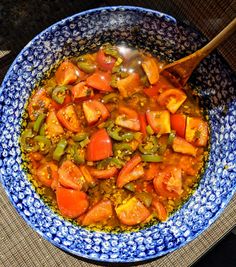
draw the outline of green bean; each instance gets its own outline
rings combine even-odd
[[[57,161],[60,161],[61,158],[65,152],[66,147],[67,145],[67,141],[65,139],[61,139],[58,143],[53,153],[53,159]]]

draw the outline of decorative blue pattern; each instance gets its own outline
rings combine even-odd
[[[192,52],[206,44],[206,39],[197,32],[180,23],[176,23],[175,19],[169,16],[155,11],[134,7],[108,7],[84,12],[65,19],[53,25],[38,35],[25,47],[12,64],[2,84],[0,99],[0,115],[1,119],[0,132],[0,179],[11,201],[17,210],[30,226],[46,239],[61,248],[76,255],[100,261],[113,262],[131,262],[149,259],[157,257],[179,248],[195,238],[217,218],[229,201],[236,190],[235,164],[236,160],[236,124],[235,77],[225,62],[217,53],[213,53],[204,60],[191,78],[191,82],[198,87],[201,98],[201,103],[207,110],[211,127],[211,150],[207,168],[197,190],[185,205],[165,222],[137,232],[116,234],[90,231],[74,225],[55,214],[40,198],[31,185],[21,167],[22,159],[18,140],[20,132],[20,123],[24,107],[32,89],[44,76],[54,64],[59,62],[62,58],[95,49],[108,40],[116,43],[125,42],[129,45],[147,49],[155,54],[174,60]]]

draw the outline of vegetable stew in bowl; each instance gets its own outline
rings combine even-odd
[[[207,157],[208,139],[209,132],[208,124],[198,103],[198,99],[189,86],[181,88],[175,80],[162,70],[164,62],[148,53],[122,45],[113,45],[106,43],[98,51],[63,60],[55,71],[35,89],[27,104],[21,137],[21,146],[31,179],[43,196],[63,216],[74,221],[80,225],[96,229],[113,231],[120,230],[133,230],[165,220],[187,200],[197,185]]]

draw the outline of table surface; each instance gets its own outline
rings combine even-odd
[[[83,267],[96,266],[97,262],[92,262],[85,259],[79,258],[65,252],[57,248],[45,240],[29,227],[16,211],[9,201],[1,185],[0,187],[0,266],[22,267],[35,266],[33,267],[42,266],[81,266]],[[236,225],[236,195],[234,195],[229,204],[215,222],[197,238],[185,246],[175,251],[155,260],[140,264],[145,267],[164,266],[190,266],[195,262],[211,248]],[[19,49],[12,49],[13,41],[9,38],[4,44],[3,49],[0,49],[0,83],[13,60]],[[180,0],[175,0],[173,5],[173,1],[169,1],[167,6],[156,6],[155,1],[149,1],[150,6],[146,6],[171,14],[171,9],[174,16],[176,11],[180,16],[187,12],[189,3],[177,10],[173,11],[177,2],[180,6]],[[231,66],[235,69],[235,60],[232,60],[232,55],[234,54],[235,48],[231,38],[231,41],[226,48],[221,51],[224,56],[231,59]],[[233,6],[234,0],[217,0],[217,2],[222,3],[219,8],[222,8],[226,17],[228,8],[225,3],[229,6]],[[205,8],[209,7],[212,1],[208,0],[199,0]],[[127,5],[138,4],[142,5],[140,1],[126,1]],[[110,1],[116,4],[125,4],[121,1]],[[96,7],[95,1],[90,1],[94,3],[90,7]],[[210,28],[204,28],[206,35]],[[85,3],[82,9],[88,9]],[[81,10],[74,10],[72,14],[77,12]],[[6,55],[9,49],[11,54]],[[111,266],[122,266],[113,264]],[[62,17],[64,17],[71,14],[67,14]],[[0,45],[1,43],[1,34],[0,36]],[[134,265],[125,265],[129,267]]]

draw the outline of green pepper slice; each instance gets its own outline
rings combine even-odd
[[[67,144],[67,140],[63,139],[61,139],[57,144],[57,145],[53,153],[53,159],[57,161],[60,161],[61,157],[64,155]]]
[[[27,152],[36,152],[39,148],[38,144],[35,144],[34,139],[33,140],[34,135],[32,131],[32,129],[28,129],[28,128],[24,130],[22,134],[20,140],[21,138],[21,145],[23,150]]]
[[[135,186],[133,182],[131,182],[124,185],[125,190],[126,189],[132,192],[135,192]]]
[[[47,115],[42,113],[38,115],[36,121],[34,123],[33,128],[34,132],[38,133],[42,125],[43,124],[46,117],[46,116]]]
[[[52,92],[52,99],[58,103],[59,104],[63,104],[66,94],[67,87],[63,86],[57,86],[57,88],[56,86]]]
[[[143,144],[143,143],[139,145],[139,151],[144,154],[152,154],[156,153],[158,149],[158,145],[156,136],[152,136],[154,135],[147,137],[146,139],[146,143]]]
[[[116,102],[119,97],[118,94],[114,93],[112,93],[105,95],[103,98],[103,103],[106,103],[104,104],[111,102]]]
[[[173,142],[176,135],[177,134],[173,131],[169,134],[167,142],[167,145],[172,145]]]
[[[130,154],[134,151],[133,150],[132,148],[129,144],[125,143],[115,143],[113,146],[114,155],[116,156],[120,156],[118,155],[123,154],[121,155],[125,154],[123,155]]]
[[[83,148],[89,144],[90,142],[89,138],[87,137],[79,143],[82,148]]]
[[[146,125],[146,130],[149,135],[153,135],[154,133],[154,132],[150,125],[148,125],[147,127]]]
[[[40,153],[46,154],[48,153],[51,147],[51,141],[47,138],[44,136],[38,136],[40,135],[36,136],[35,135],[34,140],[38,143],[39,149],[42,152]]]
[[[79,68],[80,69],[86,73],[89,74],[93,73],[95,71],[96,67],[94,63],[86,61],[78,61],[77,64]]]
[[[77,133],[77,134],[72,136],[72,138],[75,142],[79,142],[84,140],[84,139],[88,138],[89,134],[88,136],[88,133]]]
[[[146,155],[141,155],[142,160],[145,162],[162,162],[163,160],[163,158],[159,155],[148,155],[144,154]]]
[[[139,194],[138,192],[135,196],[147,207],[151,207],[150,206],[152,202],[153,197],[150,193],[146,192],[140,192]]]

